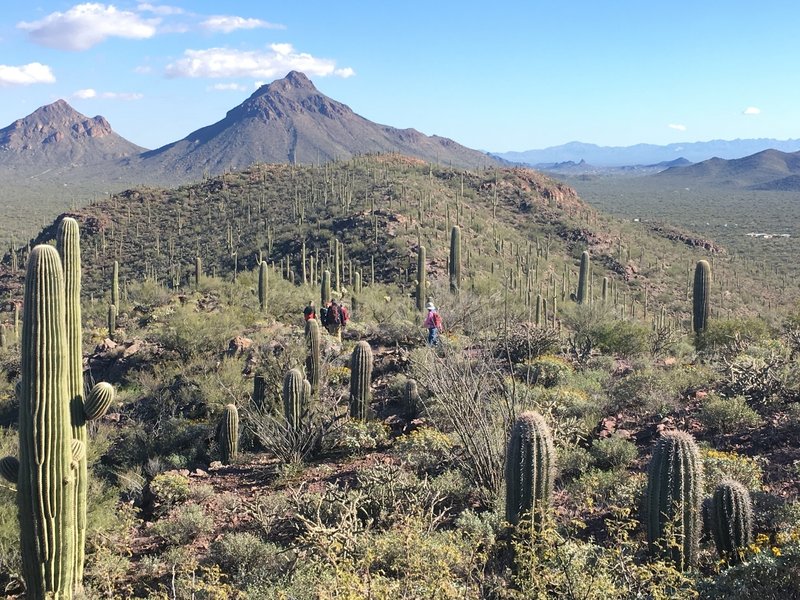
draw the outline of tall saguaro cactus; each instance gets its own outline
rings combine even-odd
[[[461,288],[461,229],[459,225],[454,225],[451,230],[450,254],[449,261],[449,268],[450,290],[453,293],[457,293]]]
[[[425,310],[426,302],[426,296],[427,292],[426,287],[426,247],[420,245],[418,250],[417,273],[416,304],[417,310],[421,311]]]
[[[114,261],[112,269],[111,292],[110,290],[111,299],[110,303],[116,306],[119,306],[119,265],[118,261]]]
[[[75,553],[75,472],[72,467],[72,430],[70,423],[69,349],[67,337],[64,275],[58,251],[51,246],[39,245],[32,250],[29,257],[25,283],[25,308],[23,322],[21,362],[22,377],[19,396],[19,468],[17,490],[23,575],[29,599],[71,598],[74,585]]]
[[[583,251],[581,255],[579,271],[579,276],[577,294],[577,302],[580,304],[585,304],[588,300],[588,284],[590,259],[588,251]]]
[[[706,329],[708,322],[710,302],[710,264],[705,260],[701,260],[697,262],[695,270],[693,292],[693,329],[696,334],[700,334]]]
[[[700,524],[700,510],[702,501],[703,475],[702,463],[693,437],[688,433],[676,431],[665,433],[657,442],[649,464],[645,511],[645,521],[649,546],[652,555],[671,560],[679,570],[688,570],[696,564],[699,550]]]
[[[288,424],[291,429],[297,429],[300,424],[303,411],[303,404],[304,378],[302,373],[299,369],[293,368],[286,372],[283,381],[282,396],[284,407],[284,414]]]
[[[322,338],[319,323],[316,319],[309,319],[306,323],[306,328],[305,333],[307,346],[306,369],[307,376],[312,388],[312,393],[316,393],[319,387],[321,368],[321,342]]]
[[[520,414],[515,422],[507,445],[505,478],[506,482],[506,519],[516,526],[524,515],[531,519],[534,526],[540,525],[545,511],[550,502],[555,474],[555,454],[551,432],[544,419],[540,414],[531,411]]]
[[[259,264],[258,291],[259,305],[262,312],[266,310],[267,305],[268,287],[268,266],[266,262],[262,260]]]
[[[363,340],[357,343],[351,355],[350,398],[350,416],[361,421],[366,420],[371,397],[370,388],[373,363],[373,354],[369,343]]]
[[[322,275],[321,284],[320,289],[321,287],[321,308],[326,307],[328,303],[331,299],[331,274],[329,270],[325,270]]]

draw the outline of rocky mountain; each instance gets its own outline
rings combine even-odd
[[[88,117],[75,110],[65,100],[59,100],[54,103],[42,106],[29,115],[0,130],[0,169],[39,172],[50,168],[60,171],[89,166],[138,154],[145,149],[117,135],[103,116]]]
[[[146,173],[162,172],[178,179],[190,180],[199,179],[205,173],[216,174],[231,169],[241,169],[256,163],[292,163],[311,164],[371,153],[399,153],[446,165],[473,167],[499,163],[497,159],[478,151],[467,148],[447,138],[425,135],[414,129],[399,129],[370,121],[352,111],[349,107],[322,94],[304,74],[294,71],[283,78],[261,87],[241,104],[228,112],[224,119],[191,133],[183,139],[126,161],[127,167]]]
[[[670,168],[654,176],[660,182],[674,181],[677,185],[688,185],[699,187],[733,188],[759,190],[800,191],[800,152],[787,153],[771,149],[738,159],[728,160],[716,157],[693,165]]]
[[[534,166],[547,163],[560,163],[570,161],[578,163],[582,160],[597,167],[616,167],[634,165],[648,165],[672,161],[680,157],[694,163],[717,157],[725,159],[736,159],[768,149],[776,149],[785,152],[800,151],[800,139],[779,140],[762,138],[758,139],[715,140],[699,142],[670,144],[664,145],[642,144],[615,147],[590,144],[575,141],[562,145],[520,152],[493,153],[506,160]]]

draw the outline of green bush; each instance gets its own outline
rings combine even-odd
[[[516,366],[516,370],[520,379],[531,385],[539,385],[549,388],[557,386],[563,383],[571,372],[573,367],[563,358],[552,355],[543,355]]]
[[[758,427],[764,422],[758,413],[748,406],[746,399],[742,396],[728,398],[715,394],[711,394],[703,400],[697,419],[710,433],[719,434],[727,434],[739,432],[746,428]]]
[[[724,356],[731,356],[741,352],[750,346],[766,339],[769,335],[767,324],[762,319],[754,318],[746,319],[710,319],[706,329],[698,339],[700,348],[706,352],[720,354]]]
[[[706,493],[711,494],[719,482],[727,477],[738,481],[752,492],[761,490],[762,484],[763,471],[759,460],[731,452],[724,452],[713,449],[701,449],[705,479]]]
[[[642,355],[650,350],[650,338],[651,328],[639,322],[624,320],[617,320],[613,321],[600,323],[591,330],[597,348],[606,353],[627,357]]]
[[[182,546],[202,535],[206,535],[212,531],[213,521],[198,504],[187,504],[176,507],[167,517],[156,522],[152,529],[153,533],[164,539],[167,544],[174,546]]]
[[[245,587],[273,580],[279,579],[281,575],[289,570],[294,558],[294,553],[264,540],[251,532],[232,532],[224,534],[211,545],[211,559],[221,567],[222,571],[230,575],[233,583],[239,587]]]
[[[415,470],[419,475],[439,473],[446,469],[451,462],[454,443],[447,435],[434,428],[425,427],[414,430],[409,434],[398,438],[394,443],[393,450],[401,460]]]
[[[609,437],[597,440],[592,445],[591,450],[591,454],[597,467],[601,469],[615,469],[629,466],[636,458],[638,453],[635,444],[619,436],[611,436]]]

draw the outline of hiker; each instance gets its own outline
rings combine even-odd
[[[341,332],[345,327],[349,316],[346,308],[334,299],[333,299],[325,314],[325,322],[323,323],[331,335],[341,339]]]
[[[428,330],[428,336],[427,341],[428,345],[433,346],[438,345],[439,335],[442,331],[442,320],[435,306],[431,301],[426,306],[428,313],[423,324]]]
[[[304,320],[307,321],[311,319],[315,319],[316,317],[315,311],[314,304],[313,300],[308,302],[307,306],[304,308],[303,312]]]

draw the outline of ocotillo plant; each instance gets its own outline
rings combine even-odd
[[[268,287],[268,266],[266,262],[262,260],[259,264],[258,291],[258,296],[260,309],[263,313],[267,308]]]
[[[451,228],[451,237],[449,261],[449,268],[450,290],[453,293],[457,293],[461,288],[461,231],[460,226],[456,225]]]
[[[285,373],[283,381],[282,396],[284,408],[284,414],[289,427],[294,430],[298,428],[300,424],[303,411],[303,391],[304,387],[303,383],[304,379],[302,372],[298,369],[291,369]]]
[[[551,433],[543,417],[535,412],[524,412],[516,418],[508,443],[506,454],[506,520],[516,526],[524,516],[531,519],[534,526],[540,526],[546,509],[549,505],[553,487],[555,468],[555,454]]]
[[[329,270],[325,270],[322,275],[321,286],[321,308],[326,307],[328,303],[331,299],[331,274]]]
[[[696,265],[694,278],[693,297],[693,329],[696,334],[701,334],[707,328],[710,303],[710,266],[707,260],[699,260]]]
[[[579,277],[576,297],[579,304],[582,304],[588,301],[588,284],[590,259],[588,251],[583,251],[581,255],[579,271]]]
[[[426,248],[420,245],[418,250],[417,273],[416,300],[417,311],[425,311],[427,289],[426,291]]]
[[[671,560],[679,570],[688,570],[696,564],[699,549],[700,525],[700,512],[702,500],[703,470],[697,447],[691,434],[676,431],[665,433],[657,442],[648,467],[648,481],[645,504],[645,522],[651,555]]]
[[[224,408],[218,431],[218,442],[224,464],[229,464],[234,460],[238,453],[239,423],[239,416],[237,407],[233,404],[227,404]]]
[[[752,505],[749,492],[742,484],[734,480],[727,479],[720,482],[715,489],[710,506],[710,525],[715,544],[720,557],[731,563],[741,562],[744,551],[752,541],[753,533],[753,522]]]
[[[306,370],[307,377],[311,385],[313,394],[318,391],[321,371],[321,342],[322,338],[319,323],[316,319],[309,319],[306,323],[306,329],[305,334],[307,347]]]
[[[64,276],[59,254],[53,246],[41,245],[31,250],[26,274],[21,357],[22,378],[19,394],[19,469],[17,490],[23,577],[26,583],[28,598],[39,600],[50,598],[71,598],[74,585],[76,515],[75,510],[75,480],[72,468],[72,429],[70,425],[70,390]]]
[[[371,348],[368,342],[362,340],[357,343],[351,355],[350,398],[350,413],[351,417],[362,421],[366,420],[371,397],[370,388],[373,363],[373,356]]]

